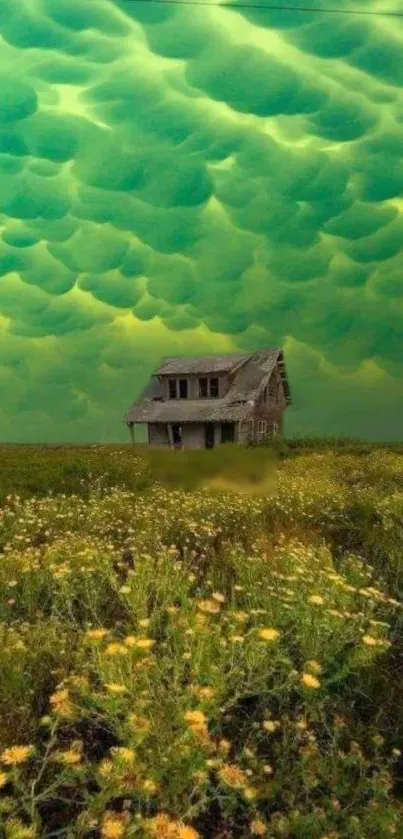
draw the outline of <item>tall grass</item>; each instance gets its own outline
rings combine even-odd
[[[122,448],[32,452],[23,467],[15,450],[3,451],[3,503],[0,516],[0,835],[6,839],[128,837],[171,839],[246,839],[257,835],[293,839],[377,839],[402,835],[403,668],[402,657],[403,455],[379,446],[361,454],[344,451],[301,451],[294,457],[257,449],[244,453],[225,446],[214,458],[173,453],[156,460],[156,454]],[[44,475],[55,482],[42,485]]]

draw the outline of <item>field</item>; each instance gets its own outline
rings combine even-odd
[[[403,446],[376,446],[353,441],[342,443],[290,441],[271,447],[236,451],[231,445],[216,453],[152,453],[128,447],[46,448],[3,446],[0,451],[0,835],[6,839],[101,839],[254,839],[380,839],[403,836]]]

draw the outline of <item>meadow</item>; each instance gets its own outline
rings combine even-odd
[[[403,446],[374,445],[352,441],[295,441],[281,441],[274,446],[241,450],[229,445],[211,453],[154,453],[138,447],[0,447],[0,832],[3,839],[118,839],[131,836],[140,839],[378,839],[403,836]]]

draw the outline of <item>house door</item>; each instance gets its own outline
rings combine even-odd
[[[214,447],[214,424],[212,423],[205,423],[205,446],[208,450],[209,449]]]
[[[235,439],[234,428],[234,423],[226,422],[221,424],[221,443],[233,443]]]
[[[178,424],[173,424],[172,426],[172,430],[173,446],[176,448],[181,448],[182,444],[182,429],[180,425]]]

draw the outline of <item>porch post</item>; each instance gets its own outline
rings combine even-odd
[[[167,424],[169,443],[171,448],[173,448],[173,437],[172,424],[170,423]]]
[[[128,426],[132,444],[133,445],[135,444],[134,425],[133,421],[127,424],[129,425]]]

